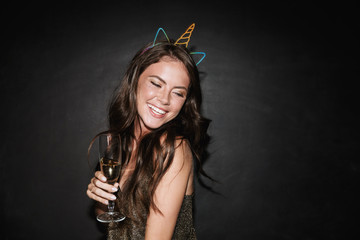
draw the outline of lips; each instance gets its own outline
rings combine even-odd
[[[166,116],[164,115],[168,112],[166,111],[154,106],[155,105],[148,104],[147,105],[150,109],[150,111],[154,117],[160,118],[164,116]]]

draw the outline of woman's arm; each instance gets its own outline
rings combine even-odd
[[[183,200],[188,188],[189,178],[192,177],[192,153],[186,141],[177,140],[175,146],[179,146],[175,149],[175,153],[173,161],[170,167],[159,183],[154,195],[154,202],[161,212],[161,213],[151,208],[147,221],[145,237],[145,240],[170,240],[174,230],[176,222]]]

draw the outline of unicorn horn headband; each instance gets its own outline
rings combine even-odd
[[[181,36],[174,44],[175,45],[185,45],[185,47],[188,47],[188,44],[190,40],[191,35],[195,27],[195,23],[193,23]],[[141,54],[142,54],[153,47],[160,44],[161,43],[156,43],[157,38],[160,31],[162,31],[164,34],[168,42],[170,43],[170,41],[164,29],[163,28],[159,28],[156,34],[152,45],[144,50]],[[207,55],[203,52],[190,52],[191,55],[202,55],[201,59],[196,63],[196,67],[206,56]]]

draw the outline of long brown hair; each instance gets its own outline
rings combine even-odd
[[[123,169],[129,164],[130,158],[135,159],[135,168],[132,174],[123,185],[121,194],[119,194],[121,211],[129,217],[135,215],[143,221],[151,208],[161,212],[154,203],[153,196],[160,181],[172,163],[176,146],[175,145],[176,139],[180,138],[188,143],[192,151],[196,164],[196,169],[201,173],[207,176],[203,171],[201,165],[202,158],[208,139],[207,130],[210,120],[205,118],[200,114],[202,99],[198,70],[189,52],[185,47],[179,46],[175,46],[172,42],[163,42],[152,47],[148,45],[138,51],[130,63],[124,76],[119,86],[115,91],[109,106],[108,118],[109,128],[108,132],[120,134],[121,138],[123,153],[122,163]],[[136,94],[139,76],[151,65],[158,62],[164,57],[168,57],[182,62],[187,70],[190,80],[189,88],[186,100],[178,116],[169,122],[137,139],[134,133],[136,123],[139,119],[136,106]],[[135,151],[132,144],[136,141],[136,149]],[[142,212],[146,213],[145,217]]]

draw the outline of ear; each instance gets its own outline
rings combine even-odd
[[[170,44],[170,41],[164,29],[163,28],[159,28],[157,31],[157,32],[154,39],[152,47],[156,45],[156,41],[159,33],[161,30]]]
[[[206,56],[207,55],[203,52],[192,52],[189,54],[194,55],[202,55],[201,59],[196,63],[196,67]]]

